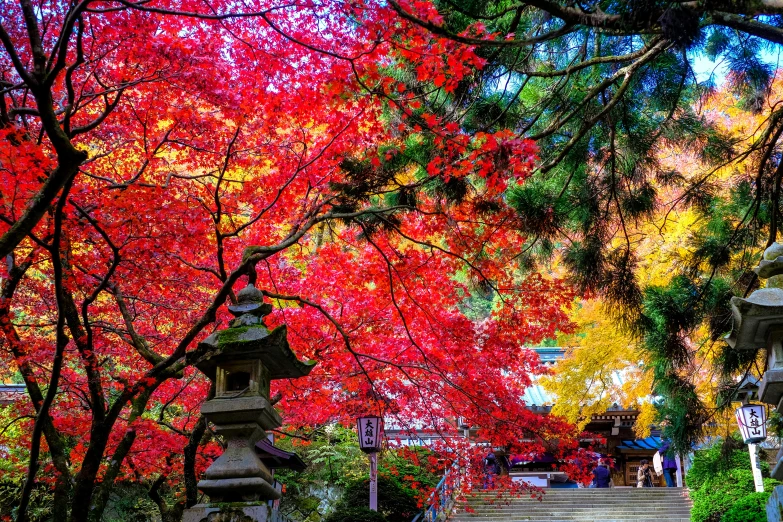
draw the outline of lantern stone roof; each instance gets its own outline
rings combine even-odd
[[[754,269],[759,278],[767,280],[766,288],[762,288],[753,292],[749,297],[743,298],[736,296],[730,299],[733,323],[731,332],[725,337],[725,341],[734,349],[743,350],[756,350],[767,346],[771,338],[779,335],[783,325],[783,244],[773,243],[765,251],[758,267]]]
[[[736,296],[731,298],[731,305],[733,320],[733,327],[731,333],[725,337],[726,342],[735,349],[757,349],[766,346],[771,329],[778,328],[783,324],[783,290],[778,288],[763,288],[752,293],[748,298],[744,299]]]
[[[265,367],[269,370],[271,379],[283,379],[307,376],[315,365],[314,361],[300,361],[291,349],[287,340],[287,331],[285,325],[281,325],[270,332],[263,324],[246,326],[237,326],[215,332],[199,344],[199,347],[215,353],[196,364],[197,368],[214,381],[217,365],[245,360],[260,360]]]
[[[303,471],[307,466],[296,453],[287,451],[274,446],[272,442],[265,438],[261,438],[255,445],[255,449],[257,454],[261,460],[267,467],[271,469],[288,468],[294,471],[299,472]]]

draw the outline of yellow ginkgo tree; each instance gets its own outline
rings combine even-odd
[[[577,325],[577,333],[561,336],[558,340],[561,345],[567,347],[565,357],[556,364],[553,374],[543,377],[540,383],[547,391],[557,397],[552,413],[565,417],[582,431],[593,415],[602,413],[615,404],[624,408],[638,409],[640,413],[635,430],[639,436],[646,436],[656,413],[651,403],[652,376],[645,368],[645,355],[630,335],[621,328],[604,309],[601,300],[584,300],[575,307],[572,318]]]

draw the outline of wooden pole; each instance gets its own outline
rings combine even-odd
[[[754,481],[755,489],[756,492],[764,492],[764,488],[760,463],[758,459],[758,444],[749,444],[748,447],[749,451]]]
[[[377,453],[369,453],[370,465],[370,509],[377,512]]]

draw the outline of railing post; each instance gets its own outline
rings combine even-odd
[[[444,512],[449,508],[449,504],[452,499],[454,491],[458,490],[461,483],[461,477],[459,472],[459,468],[456,464],[447,470],[428,500],[428,505],[424,512],[424,520],[427,522],[436,522],[440,514]],[[435,498],[436,494],[439,498]]]

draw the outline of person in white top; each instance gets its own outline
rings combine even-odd
[[[661,476],[663,473],[663,460],[660,451],[657,451],[653,458],[653,467],[655,472],[657,476]]]

